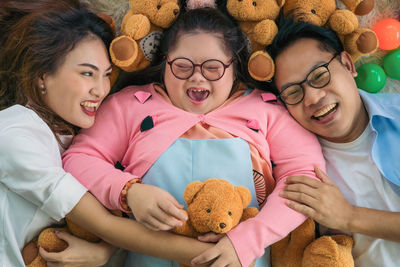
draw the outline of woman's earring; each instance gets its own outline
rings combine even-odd
[[[46,89],[44,84],[43,82],[40,86],[41,90],[41,94],[44,94],[42,95],[46,94]]]

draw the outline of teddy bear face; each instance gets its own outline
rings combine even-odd
[[[229,188],[214,188],[212,192],[204,188],[199,192],[193,201],[188,207],[188,211],[189,217],[194,228],[201,233],[206,233],[211,231],[217,233],[225,233],[238,224],[243,212],[243,206],[241,197],[235,190],[233,186]],[[217,190],[222,189],[224,190]]]
[[[285,4],[283,7],[283,11],[286,17],[292,17],[296,21],[302,21],[310,23],[315,25],[322,26],[326,24],[329,18],[334,12],[336,8],[336,4],[335,0],[286,0]]]
[[[260,21],[266,19],[275,20],[279,14],[280,7],[277,2],[278,1],[280,2],[284,0],[228,0],[226,6],[229,12],[236,20],[241,21]]]
[[[178,4],[178,0],[149,0],[145,1],[141,0],[130,0],[130,7],[132,11],[136,14],[141,14],[145,15],[149,19],[151,23],[159,27],[164,28],[168,28],[177,17],[179,15],[180,9]]]

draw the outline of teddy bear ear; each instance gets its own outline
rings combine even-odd
[[[204,183],[199,181],[195,181],[189,184],[188,184],[185,190],[184,195],[185,203],[186,201],[187,205],[191,204],[193,200],[197,193],[201,190],[204,185]]]
[[[245,187],[241,186],[236,186],[235,189],[239,194],[241,197],[243,203],[243,207],[247,207],[250,203],[251,199],[251,195],[249,190]]]

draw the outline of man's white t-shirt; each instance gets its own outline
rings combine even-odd
[[[361,136],[352,142],[346,143],[333,143],[319,138],[322,147],[324,156],[326,160],[327,174],[337,185],[349,203],[356,206],[396,212],[400,212],[400,199],[393,190],[388,182],[379,171],[371,157],[372,146],[375,134],[372,130],[369,124]],[[353,236],[355,242],[353,252],[356,267],[390,267],[400,266],[400,243],[355,233]],[[335,232],[321,228],[322,233],[326,233]],[[392,164],[399,164],[397,161]]]

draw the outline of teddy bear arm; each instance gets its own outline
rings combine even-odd
[[[336,33],[345,35],[346,34],[352,33],[354,31],[358,28],[358,21],[356,16],[351,11],[347,10],[336,10],[331,16],[328,21],[330,28],[336,32]]]
[[[342,0],[343,4],[351,11],[355,13],[354,14],[361,16],[365,15],[371,12],[374,7],[374,0]]]
[[[250,74],[255,80],[262,81],[266,81],[272,78],[275,72],[275,65],[272,59],[268,53],[264,51],[260,50],[255,52],[251,55],[249,60],[248,63],[248,70]]]
[[[360,28],[352,33],[344,36],[343,40],[344,48],[352,57],[354,61],[357,61],[360,56],[370,54],[376,51],[378,47],[378,39],[376,35],[372,30],[365,28]]]
[[[243,211],[242,218],[241,216],[240,222],[247,220],[247,219],[255,217],[259,212],[259,210],[255,207],[247,207],[249,208],[245,208]]]
[[[138,40],[145,37],[150,32],[150,28],[151,26],[150,21],[145,15],[139,14],[135,14],[129,13],[132,11],[129,11],[124,18],[122,23],[121,26],[121,33],[130,37],[134,39],[134,40]]]
[[[277,25],[274,21],[269,19],[265,19],[256,24],[254,28],[254,40],[258,43],[262,45],[266,46],[272,43],[273,40],[278,31]]]
[[[190,223],[190,219],[187,219],[189,220],[184,221],[180,227],[175,227],[173,230],[174,233],[190,237],[196,237],[200,235],[194,228],[191,222]],[[184,212],[187,216],[187,211],[183,210],[181,211]]]

